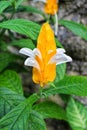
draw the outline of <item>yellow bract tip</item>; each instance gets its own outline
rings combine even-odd
[[[57,0],[47,0],[44,8],[45,13],[48,14],[54,15],[57,11],[58,13],[58,5]]]

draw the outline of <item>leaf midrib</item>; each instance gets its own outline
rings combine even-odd
[[[47,90],[47,93],[51,91],[54,91],[59,90],[64,88],[68,88],[74,86],[74,87],[78,85],[82,86],[84,85],[81,85],[79,82],[78,84],[74,84],[70,85],[70,84],[64,86],[63,84],[62,87],[56,87],[56,86],[55,84],[55,88]],[[57,89],[56,90],[56,88],[57,88]]]
[[[16,121],[20,118],[21,114],[26,108],[26,106],[27,108],[29,104],[27,103],[20,113],[19,113],[17,117],[12,124],[10,128],[11,130],[14,126]]]
[[[12,102],[10,102],[4,97],[0,95],[0,97],[4,99],[4,101],[8,103],[11,107],[15,107],[14,106],[13,104],[10,103]]]

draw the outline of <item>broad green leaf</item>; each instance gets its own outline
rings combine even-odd
[[[54,83],[55,87],[52,86],[43,90],[43,93],[48,96],[56,94],[72,94],[80,96],[87,96],[87,77],[81,76],[65,76],[63,80],[62,80],[57,83],[56,81],[55,85]]]
[[[13,109],[3,117],[0,121],[0,130],[30,130],[28,129],[29,125],[28,127],[29,123],[29,119],[32,105],[34,103],[38,100],[38,96],[35,94],[34,94],[31,96],[16,107]]]
[[[57,82],[64,78],[65,73],[66,69],[66,64],[59,64],[61,65],[57,65],[56,70],[56,79],[54,81],[55,84],[56,82],[59,83]]]
[[[15,61],[17,58],[16,56],[10,53],[4,52],[2,53],[0,53],[0,72],[6,68],[10,63]]]
[[[6,1],[0,1],[0,15],[10,4],[10,2],[9,2],[5,0]]]
[[[0,86],[2,87],[6,87],[10,89],[18,94],[19,94],[23,95],[22,84],[20,78],[16,72],[11,70],[7,70],[2,74],[0,76]]]
[[[36,13],[42,15],[45,19],[45,14],[40,10],[36,8],[31,6],[26,6],[23,5],[19,6],[19,7],[17,11],[19,12],[19,11],[23,12]]]
[[[49,101],[46,101],[42,102],[38,104],[37,103],[34,107],[34,110],[38,112],[42,115],[44,119],[49,118],[53,118],[62,120],[66,120],[66,115],[64,109],[57,104],[53,102]]]
[[[67,109],[67,118],[69,123],[72,128],[72,130],[86,130],[87,128],[87,108],[80,103],[71,98],[68,104]]]
[[[20,104],[21,102],[25,100],[25,98],[21,95],[18,94],[11,90],[7,88],[1,88],[0,86],[0,119],[2,117],[12,109],[16,106]]]
[[[46,130],[46,125],[41,114],[39,112],[32,110],[30,114],[29,121],[29,129],[27,130]]]
[[[59,20],[59,23],[64,26],[70,30],[75,34],[86,40],[87,40],[87,26],[71,21],[65,20]]]
[[[40,10],[32,6],[27,5],[29,6],[21,5],[17,7],[19,8],[16,9],[16,13],[23,12],[21,13],[25,12],[26,14],[26,12],[30,13],[34,13],[38,14],[42,16],[46,19],[46,17],[44,13]],[[13,9],[14,8],[10,7],[9,8],[5,10],[5,13],[9,12],[9,13],[13,11]]]
[[[18,33],[23,34],[29,37],[34,40],[36,40],[38,36],[40,30],[40,26],[37,24],[31,21],[23,19],[13,19],[15,20],[10,20],[0,23],[0,28],[3,28],[12,30]]]
[[[34,42],[33,44],[32,40],[28,39],[22,39],[18,40],[15,40],[9,44],[14,46],[15,45],[22,48],[22,47],[26,47],[32,49],[36,48],[35,47]]]

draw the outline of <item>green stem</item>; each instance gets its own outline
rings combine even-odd
[[[53,82],[49,82],[49,86],[50,85],[55,88],[56,87]]]
[[[52,15],[48,15],[47,21],[49,24],[50,20],[50,16]]]
[[[56,12],[55,14],[55,36],[57,36],[58,32],[58,16]]]
[[[39,95],[41,96],[42,94],[42,87],[40,87],[38,94]]]
[[[13,9],[13,11],[9,19],[12,19],[15,13],[15,9],[16,11],[15,6],[15,0],[13,4],[12,3]]]

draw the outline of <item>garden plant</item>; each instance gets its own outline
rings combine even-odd
[[[76,76],[67,75],[66,71],[66,67],[67,63],[65,62],[73,62],[72,57],[68,55],[63,46],[60,42],[57,37],[58,33],[58,26],[62,26],[68,29],[76,35],[87,41],[87,26],[73,21],[69,21],[64,19],[58,19],[59,4],[57,0],[31,0],[36,3],[40,2],[43,3],[43,11],[33,6],[29,5],[24,5],[25,0],[0,0],[0,130],[47,130],[45,119],[53,118],[59,120],[64,120],[69,126],[72,130],[87,130],[87,108],[73,97],[76,96],[82,96],[87,97],[87,76]],[[20,78],[22,73],[26,73],[30,76],[26,78],[32,81],[34,86],[30,87],[36,87],[38,91],[31,93],[33,92],[26,93],[23,83],[25,79]],[[15,18],[19,13],[24,16],[25,13],[31,14],[35,13],[39,16],[40,14],[44,19],[41,23],[39,22],[32,21],[28,19],[22,18]],[[59,105],[59,104],[55,102],[50,100],[50,96],[59,95],[61,99],[66,105],[63,107]]]

